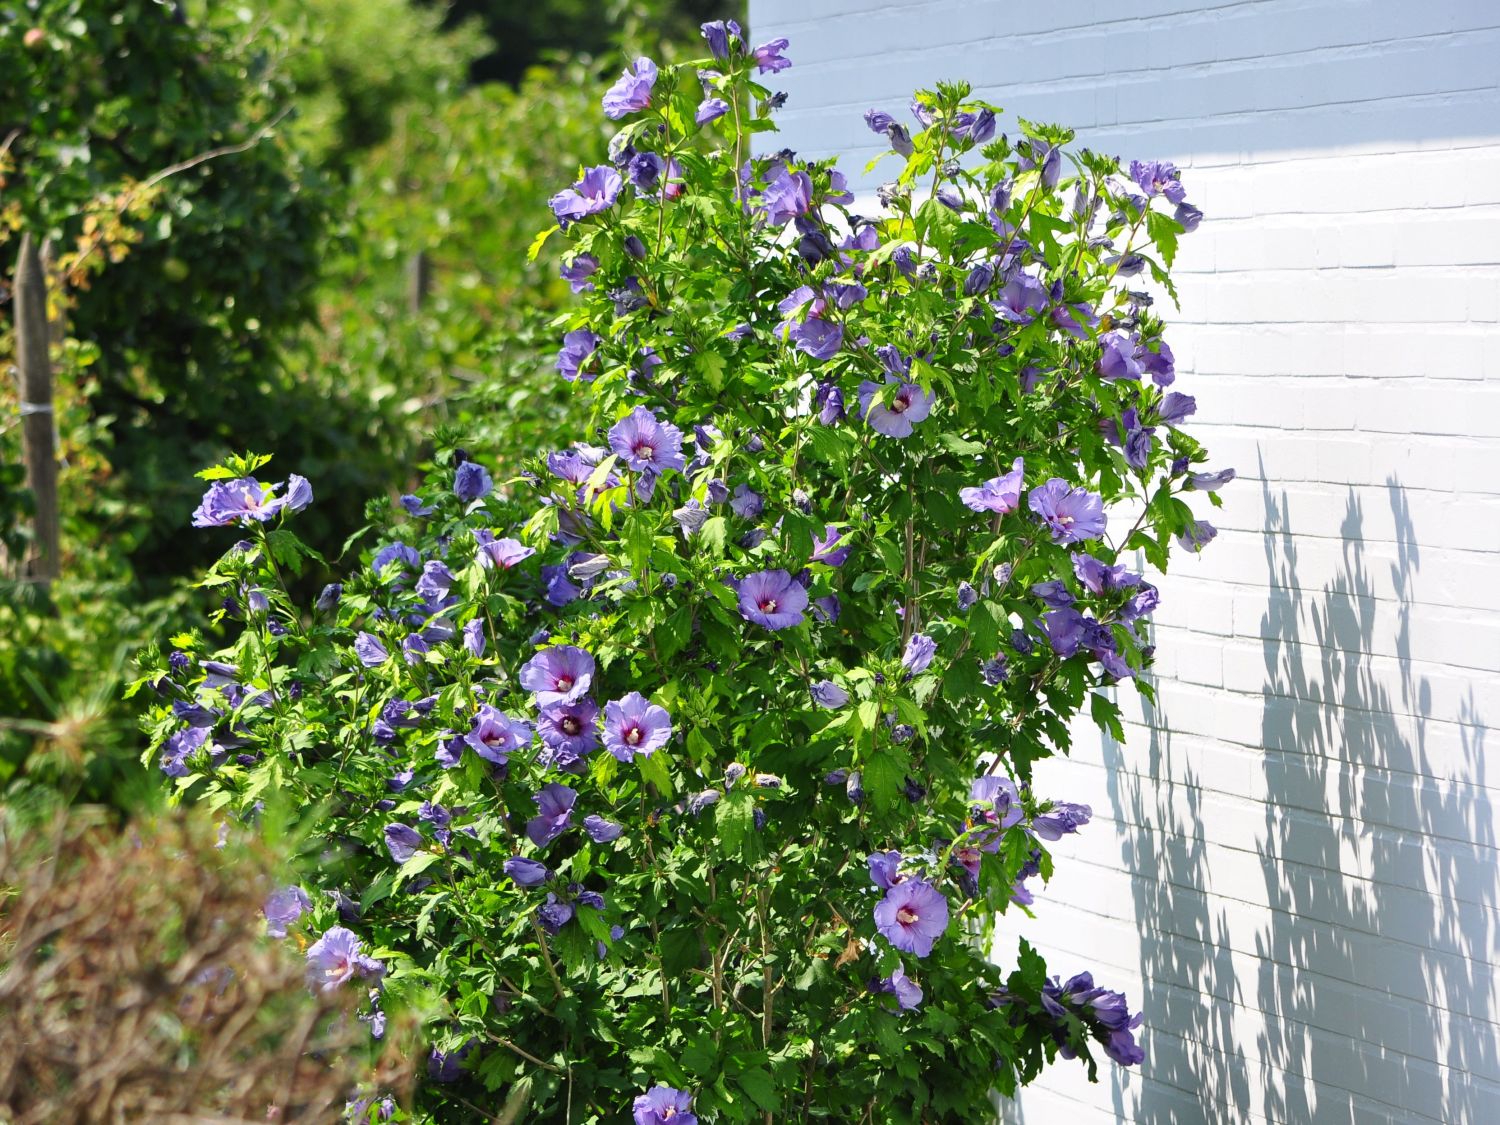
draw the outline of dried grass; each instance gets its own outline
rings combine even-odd
[[[137,1122],[320,1122],[340,1120],[345,1102],[357,1088],[409,1088],[411,1052],[402,1052],[389,1034],[384,1057],[373,1067],[367,1059],[368,1030],[352,1016],[358,989],[326,995],[309,992],[297,947],[265,940],[259,911],[269,884],[265,856],[248,847],[217,850],[211,825],[179,815],[129,827],[122,833],[75,813],[42,832],[0,835],[0,1092],[0,1119],[12,1125]]]

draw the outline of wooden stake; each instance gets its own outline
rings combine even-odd
[[[49,351],[50,337],[47,310],[47,283],[36,241],[29,232],[22,237],[15,278],[14,297],[22,433],[27,485],[35,498],[34,547],[28,570],[32,580],[45,584],[59,576],[59,520],[52,373]]]

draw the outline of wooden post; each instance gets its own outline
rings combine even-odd
[[[410,260],[408,266],[408,302],[410,311],[414,316],[422,311],[430,291],[431,283],[431,264],[426,251],[418,251]]]
[[[20,391],[20,408],[27,485],[35,498],[34,547],[28,574],[43,584],[59,576],[59,522],[56,456],[46,278],[35,238],[29,233],[22,236],[14,286],[16,349]]]

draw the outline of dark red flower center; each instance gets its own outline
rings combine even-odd
[[[561,727],[564,732],[569,735],[576,735],[581,729],[581,724],[577,718],[573,716],[567,716],[562,720]]]
[[[574,684],[574,679],[571,675],[563,674],[558,677],[556,683],[557,689],[564,692],[570,691]]]
[[[896,916],[897,920],[903,925],[911,925],[915,923],[919,920],[918,914],[909,906],[903,906],[898,909]]]
[[[758,607],[762,612],[769,613],[774,613],[777,608],[777,601],[773,598],[763,598],[758,601]]]

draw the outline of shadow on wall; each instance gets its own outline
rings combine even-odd
[[[1264,879],[1265,910],[1253,889],[1210,883],[1198,778],[1172,751],[1169,684],[1151,723],[1149,768],[1130,771],[1117,744],[1104,747],[1111,796],[1140,926],[1146,1059],[1137,1082],[1113,1074],[1115,1109],[1122,1119],[1158,1125],[1259,1115],[1273,1121],[1326,1122],[1377,1119],[1385,1102],[1400,1121],[1405,1107],[1446,1123],[1495,1121],[1497,1058],[1492,960],[1497,946],[1494,812],[1485,797],[1484,726],[1469,694],[1455,714],[1433,715],[1431,682],[1414,671],[1410,643],[1419,547],[1406,496],[1397,479],[1386,480],[1399,551],[1389,577],[1396,618],[1396,676],[1378,674],[1371,653],[1377,634],[1391,635],[1365,555],[1361,503],[1351,489],[1342,526],[1343,565],[1318,592],[1302,588],[1287,496],[1264,489],[1268,604],[1261,622],[1265,665],[1263,721],[1264,827],[1254,845]],[[1429,756],[1428,735],[1437,722],[1459,731],[1461,754]],[[1373,880],[1340,875],[1341,868],[1375,875]],[[1235,1027],[1237,1005],[1268,1014],[1243,1013]]]

